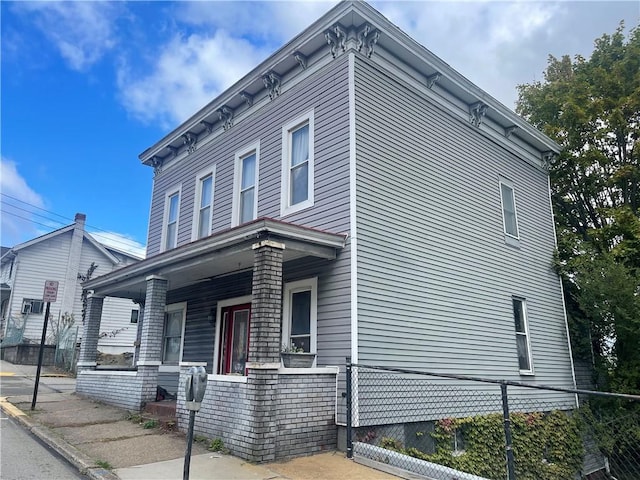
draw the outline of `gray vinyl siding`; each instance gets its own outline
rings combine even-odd
[[[569,387],[573,384],[559,280],[551,268],[554,240],[546,174],[480,134],[471,124],[456,120],[392,75],[357,56],[355,65],[357,194],[356,207],[358,242],[358,362],[524,381]],[[511,296],[526,298],[535,377],[519,375]],[[514,182],[520,238],[519,248],[504,243],[499,183],[500,176]]]
[[[349,133],[347,56],[343,56],[290,90],[285,89],[280,96],[249,118],[243,120],[219,137],[155,177],[153,190],[148,245],[148,258],[159,253],[165,194],[181,185],[178,245],[189,243],[191,238],[196,175],[200,172],[216,164],[212,234],[231,228],[234,163],[237,151],[260,140],[257,217],[280,218],[282,143],[282,126],[312,110],[314,114],[314,206],[285,216],[283,221],[336,233],[349,233]],[[328,262],[317,269],[318,261],[310,259],[296,266],[295,280],[318,275],[318,365],[344,365],[346,355],[350,354],[350,248],[349,241],[336,260]],[[216,293],[202,285],[169,294],[170,303],[187,301],[187,319],[183,361],[207,361],[210,365],[212,358],[213,328],[203,323],[208,308],[215,308],[217,300],[251,293],[250,276],[244,288],[224,295]],[[287,266],[284,274],[287,281]]]

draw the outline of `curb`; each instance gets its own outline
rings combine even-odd
[[[0,397],[0,407],[6,414],[14,419],[22,426],[49,446],[73,465],[83,474],[88,476],[91,480],[120,480],[119,477],[112,472],[103,468],[96,466],[93,460],[76,448],[57,435],[50,429],[39,424],[17,407],[9,402],[6,397]]]

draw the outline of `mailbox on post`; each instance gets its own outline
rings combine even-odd
[[[191,367],[186,375],[185,390],[186,409],[193,411],[199,411],[205,393],[207,382],[207,374],[204,367],[200,366],[201,367]]]
[[[203,366],[195,367],[189,369],[186,375],[186,379],[184,387],[185,397],[185,406],[189,411],[189,423],[187,435],[187,444],[185,454],[185,459],[183,473],[183,480],[189,480],[190,461],[195,417],[196,412],[200,410],[201,404],[204,397],[207,383],[207,372]]]

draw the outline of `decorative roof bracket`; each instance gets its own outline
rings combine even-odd
[[[234,113],[232,109],[225,105],[220,108],[217,111],[219,118],[223,123],[223,130],[226,131],[233,126],[233,115]]]
[[[329,30],[325,31],[325,37],[330,48],[331,55],[335,59],[338,54],[338,48],[342,49],[342,52],[346,51],[346,33],[340,25],[336,24]]]
[[[280,95],[281,77],[273,71],[269,71],[262,77],[265,87],[269,92],[269,96],[271,100],[273,100]]]
[[[154,176],[157,176],[160,172],[161,174],[163,164],[163,160],[161,157],[154,155],[150,160],[150,164],[154,169]]]
[[[552,151],[546,151],[541,153],[543,154],[541,155],[544,168],[548,171],[550,168],[552,164],[557,157],[556,153]]]
[[[249,107],[253,105],[254,97],[254,96],[245,91],[241,91],[239,94],[239,95],[245,102]]]
[[[294,51],[293,55],[295,59],[299,64],[303,70],[305,70],[308,64],[308,59],[305,55],[298,51]]]
[[[427,86],[430,90],[442,77],[442,74],[438,72],[437,72],[433,74],[427,77],[426,78],[427,82]]]
[[[172,157],[175,158],[178,154],[179,148],[174,147],[171,145],[167,145],[166,148],[167,149],[171,152]]]
[[[193,153],[196,149],[197,136],[194,134],[190,132],[186,132],[186,133],[182,135],[184,145],[188,146],[187,147],[187,153],[189,154]]]
[[[370,24],[367,23],[358,31],[357,36],[357,50],[362,52],[362,47],[365,46],[365,55],[369,58],[371,57],[374,51],[374,46],[376,45],[380,35],[380,32],[377,30],[372,28]]]
[[[483,121],[483,119],[487,112],[488,106],[482,102],[477,102],[477,103],[470,105],[469,109],[470,113],[470,123],[477,127],[480,127]]]

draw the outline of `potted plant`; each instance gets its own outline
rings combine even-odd
[[[295,343],[291,343],[290,345],[286,344],[282,344],[281,355],[284,367],[289,368],[312,368],[316,355],[315,353],[304,352],[302,348],[295,345]]]

